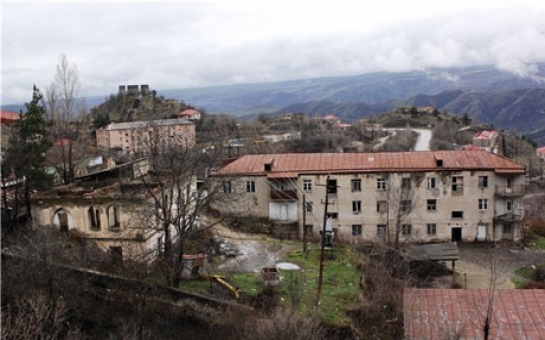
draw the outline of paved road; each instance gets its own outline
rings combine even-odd
[[[414,150],[417,151],[429,151],[430,149],[430,142],[432,134],[430,129],[412,129],[412,131],[416,131],[419,135]]]
[[[413,151],[430,151],[430,142],[432,135],[431,130],[427,129],[410,129],[419,134],[416,144]],[[397,130],[398,131],[406,130],[403,128],[388,128],[383,130],[385,130],[392,134],[385,137],[379,139],[379,143],[373,147],[375,150],[381,147],[385,143],[388,138],[397,134]]]

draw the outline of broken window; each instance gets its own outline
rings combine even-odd
[[[463,177],[461,176],[453,176],[452,179],[452,193],[455,194],[462,194],[463,192]]]
[[[99,230],[100,230],[100,212],[99,210],[94,208],[95,207],[90,207],[88,210],[88,214],[90,229]]]
[[[362,225],[360,224],[354,224],[356,225],[352,225],[352,234],[353,236],[357,236],[362,235]]]
[[[359,179],[353,179],[351,182],[352,193],[353,192],[361,192],[361,180]]]
[[[115,206],[110,206],[108,209],[107,213],[108,217],[108,227],[114,229],[120,228],[119,227],[119,225],[117,207]]]

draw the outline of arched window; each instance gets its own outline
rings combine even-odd
[[[88,214],[90,229],[99,230],[100,230],[101,227],[100,222],[100,212],[99,210],[94,208],[95,207],[90,207],[88,210]]]
[[[53,225],[58,227],[62,231],[68,231],[70,227],[71,221],[71,217],[69,213],[69,212],[62,208],[58,210],[54,213],[53,220]]]
[[[107,212],[108,220],[108,227],[111,229],[118,229],[120,226],[118,216],[118,211],[117,206],[113,205],[109,207],[108,208]]]

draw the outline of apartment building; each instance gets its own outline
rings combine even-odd
[[[217,208],[229,213],[266,218],[276,221],[298,224],[300,236],[304,228],[315,235],[322,229],[326,197],[328,202],[327,213],[336,235],[355,242],[391,237],[394,232],[402,242],[467,241],[495,241],[503,239],[515,240],[522,237],[523,206],[522,197],[524,193],[525,171],[524,167],[496,154],[480,151],[427,151],[423,152],[381,153],[343,153],[245,155],[220,168],[212,175],[222,182],[225,195],[236,194],[236,199],[227,203],[218,203]]]
[[[145,155],[150,153],[154,150],[161,151],[173,146],[182,147],[191,147],[195,145],[196,134],[195,125],[191,122],[185,119],[171,119],[147,121],[141,121],[118,123],[112,123],[96,131],[96,137],[97,147],[100,151],[105,152],[116,150],[128,155]]]

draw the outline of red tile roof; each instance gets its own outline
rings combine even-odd
[[[12,123],[18,120],[20,117],[19,113],[12,112],[1,110],[0,111],[0,123]]]
[[[474,136],[473,138],[476,139],[490,139],[498,136],[498,132],[493,130],[482,130],[484,131],[477,132]]]
[[[536,151],[539,153],[545,154],[545,146],[539,148],[538,147]]]
[[[192,109],[186,109],[178,114],[178,116],[193,116],[198,115],[201,113],[196,110]]]
[[[404,327],[406,339],[441,339],[454,338],[455,333],[461,335],[460,339],[484,339],[483,328],[488,302],[489,289],[481,289],[466,290],[458,289],[406,289],[404,293]],[[523,339],[532,340],[545,339],[545,290],[499,290],[495,290],[489,339]]]
[[[293,177],[295,173],[300,174],[330,174],[353,173],[434,171],[439,170],[485,170],[500,171],[503,173],[522,174],[526,171],[523,166],[519,165],[508,159],[488,152],[480,151],[421,151],[419,152],[366,153],[315,153],[283,154],[263,154],[245,155],[226,165],[216,172],[216,175],[243,175],[281,177],[283,173],[288,173],[287,177]],[[272,170],[266,172],[264,165],[271,162],[271,158],[274,158]],[[439,167],[436,160],[443,159],[443,165]]]

